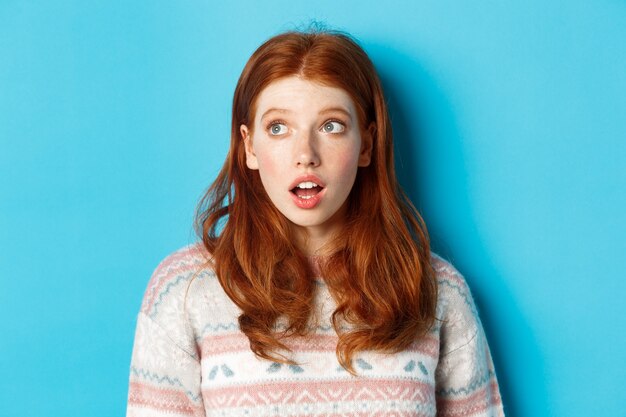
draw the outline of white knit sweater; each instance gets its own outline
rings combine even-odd
[[[147,288],[138,320],[131,367],[127,416],[457,416],[503,416],[499,390],[488,346],[472,297],[464,279],[449,263],[433,254],[433,261],[439,287],[436,324],[426,336],[418,340],[405,351],[395,354],[368,352],[358,354],[354,361],[357,377],[351,375],[340,366],[335,355],[337,336],[329,321],[335,305],[323,281],[319,279],[316,295],[318,321],[309,336],[290,339],[291,356],[299,365],[285,365],[257,358],[250,350],[248,341],[237,325],[238,309],[225,294],[213,271],[203,268],[206,260],[201,245],[181,249],[168,257],[157,267]]]

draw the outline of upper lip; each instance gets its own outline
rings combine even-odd
[[[308,175],[304,175],[297,177],[290,185],[288,190],[292,190],[300,184],[300,183],[309,181],[314,183],[323,188],[325,187],[325,185],[320,178],[312,174],[306,174]]]

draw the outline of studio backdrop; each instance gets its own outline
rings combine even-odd
[[[626,372],[626,238],[626,2],[614,0],[492,1],[196,1],[4,1],[0,5],[0,400],[0,416],[124,416],[134,329],[143,293],[154,267],[169,253],[196,240],[192,224],[196,204],[221,167],[229,145],[231,95],[247,57],[267,38],[285,30],[306,28],[312,22],[351,33],[370,54],[382,78],[393,121],[399,179],[429,226],[433,250],[453,263],[464,274],[474,294],[491,347],[507,416],[624,416]]]

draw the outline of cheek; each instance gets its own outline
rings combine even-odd
[[[358,146],[358,143],[354,143],[342,150],[338,151],[334,153],[338,168],[339,166],[342,170],[348,173],[354,171],[358,168],[358,163],[360,150],[360,146]]]
[[[259,166],[259,172],[261,176],[268,176],[276,175],[278,165],[274,159],[265,156],[263,157],[257,158]]]
[[[254,147],[254,151],[257,159],[260,171],[264,171],[268,172],[273,170],[276,165],[276,159],[271,150],[262,144],[256,143]]]
[[[346,185],[351,187],[355,179],[358,168],[358,153],[352,152],[344,152],[336,155],[334,162],[335,169],[334,170],[338,178],[340,178],[342,183]]]
[[[281,158],[281,155],[275,151],[271,152],[267,149],[261,146],[259,146],[255,151],[258,164],[259,174],[266,190],[276,184],[277,180],[281,177],[281,167],[284,167],[284,158]]]

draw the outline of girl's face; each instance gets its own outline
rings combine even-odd
[[[306,239],[300,241],[301,249],[310,254],[315,253],[345,221],[346,202],[355,180],[358,167],[370,165],[372,138],[369,132],[362,134],[355,106],[349,95],[342,89],[323,85],[293,76],[274,81],[257,96],[255,116],[252,126],[241,125],[240,130],[245,142],[247,168],[258,170],[263,186],[275,207],[297,227],[296,231],[306,230]]]

